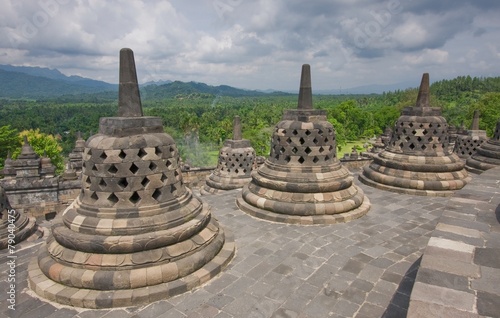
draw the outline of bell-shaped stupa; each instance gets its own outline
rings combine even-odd
[[[457,135],[455,144],[454,145],[454,151],[461,159],[466,159],[475,154],[478,147],[484,142],[488,139],[485,130],[479,130],[479,110],[475,110],[474,113],[473,120],[471,125],[471,129],[467,131],[463,134]]]
[[[270,157],[252,174],[252,181],[244,187],[237,201],[238,206],[245,212],[256,217],[278,222],[302,224],[328,224],[349,221],[362,216],[368,212],[370,204],[362,190],[353,183],[353,177],[346,168],[342,166],[336,155],[336,138],[333,126],[327,121],[326,110],[313,110],[310,66],[303,64],[298,102],[298,109],[286,110],[282,119],[276,126],[272,137]]]
[[[500,119],[496,125],[494,136],[485,142],[484,142],[476,149],[476,153],[466,160],[466,169],[470,172],[475,174],[479,174],[487,170],[495,167],[500,166]]]
[[[441,109],[436,107],[429,107],[429,76],[426,72],[423,76],[415,106],[403,109],[402,114],[396,122],[389,145],[385,150],[374,156],[373,161],[370,165],[364,167],[363,174],[359,176],[360,181],[368,185],[395,192],[427,196],[447,196],[452,195],[454,190],[461,189],[470,179],[462,161],[452,150],[449,146],[447,121],[441,115]]]
[[[241,188],[251,180],[251,173],[256,167],[256,154],[254,149],[251,145],[249,140],[242,139],[241,128],[241,121],[239,116],[235,116],[233,122],[233,138],[225,141],[223,146],[220,151],[217,168],[206,178],[205,184],[201,187],[200,192],[202,195],[209,194],[216,194],[224,191]]]
[[[52,233],[38,255],[29,266],[29,285],[39,296],[62,304],[90,308],[101,308],[134,306],[151,302],[185,292],[209,280],[221,271],[234,254],[234,243],[211,215],[209,206],[198,198],[184,185],[179,162],[179,153],[173,138],[165,133],[160,118],[143,116],[133,54],[130,49],[121,49],[120,56],[119,117],[100,118],[99,133],[87,139],[83,155],[82,188],[80,195],[58,218],[52,228]]]

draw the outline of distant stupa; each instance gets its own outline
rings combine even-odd
[[[365,184],[389,191],[426,196],[451,196],[454,191],[462,188],[470,179],[462,161],[452,150],[449,146],[448,127],[446,120],[441,116],[441,109],[437,107],[431,107],[429,103],[429,74],[424,73],[415,106],[403,109],[402,114],[395,124],[390,142],[386,149],[373,157],[373,162],[368,166],[364,166],[363,174],[358,177]]]
[[[200,192],[202,195],[209,194],[215,194],[229,190],[241,188],[251,180],[251,173],[256,167],[256,154],[254,149],[251,145],[249,140],[242,139],[241,128],[241,121],[239,116],[235,116],[233,122],[233,138],[225,141],[223,146],[220,151],[217,168],[206,178],[205,184],[201,187]]]
[[[272,136],[270,157],[252,174],[252,181],[244,187],[237,203],[241,210],[253,216],[272,221],[307,225],[314,224],[329,224],[349,221],[365,215],[370,207],[369,201],[361,189],[354,184],[352,175],[339,161],[336,154],[336,135],[333,127],[326,117],[326,110],[313,110],[310,65],[302,65],[298,108],[285,111],[282,120],[276,126]]]

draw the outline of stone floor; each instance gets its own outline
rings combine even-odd
[[[30,260],[38,250],[41,240],[20,245],[16,251],[16,311],[8,310],[6,301],[8,285],[5,279],[0,282],[0,304],[0,317],[103,317],[107,318],[118,317],[251,317],[406,317],[412,290],[423,253],[449,198],[412,196],[387,192],[357,183],[371,200],[372,207],[366,216],[345,224],[309,226],[287,225],[265,221],[248,216],[236,207],[235,200],[238,190],[233,190],[224,194],[202,197],[211,204],[213,213],[225,227],[234,233],[237,248],[235,257],[223,273],[198,289],[176,297],[153,303],[147,306],[106,310],[87,310],[61,306],[39,299],[28,289],[26,269]],[[0,259],[2,278],[8,270],[6,253],[2,252]]]

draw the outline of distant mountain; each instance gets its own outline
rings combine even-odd
[[[66,76],[56,69],[52,69],[37,67],[14,66],[8,65],[0,65],[0,97],[9,98],[32,98],[34,99],[55,97],[64,95],[87,94],[109,91],[117,91],[117,85],[110,84],[102,81],[98,81],[78,76]]]
[[[47,68],[5,65],[0,65],[0,98],[17,98],[38,99],[57,98],[69,101],[82,101],[107,100],[118,97],[118,85],[90,79],[78,76],[66,76],[56,69]],[[206,94],[210,95],[238,97],[249,96],[284,95],[289,93],[276,91],[262,92],[263,91],[241,89],[225,85],[213,86],[198,82],[188,82],[162,80],[144,83],[140,85],[141,97],[146,100],[170,98],[182,96]]]
[[[160,80],[156,81],[149,81],[139,85],[143,87],[145,86],[154,85],[158,85],[156,86],[172,83],[172,81],[170,80]]]
[[[344,88],[325,90],[313,90],[313,95],[314,93],[321,94],[380,94],[384,92],[387,92],[399,90],[404,90],[408,88],[415,88],[419,86],[419,81],[407,81],[391,84],[385,84],[387,85],[379,84],[359,86],[350,88]]]

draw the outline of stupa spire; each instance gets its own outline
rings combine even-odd
[[[119,89],[118,114],[119,117],[139,117],[143,116],[142,106],[140,96],[138,83],[135,64],[133,51],[127,47],[120,50]]]
[[[429,100],[430,91],[429,86],[429,73],[424,73],[422,77],[417,99],[415,107],[430,107]]]
[[[471,130],[479,130],[479,122],[480,112],[479,110],[475,110],[474,113],[472,122],[471,126]]]
[[[302,67],[300,85],[298,101],[298,109],[313,109],[312,96],[311,73],[309,64],[303,64]]]
[[[233,120],[233,140],[241,140],[242,138],[241,125],[241,121],[239,116],[235,116]]]

